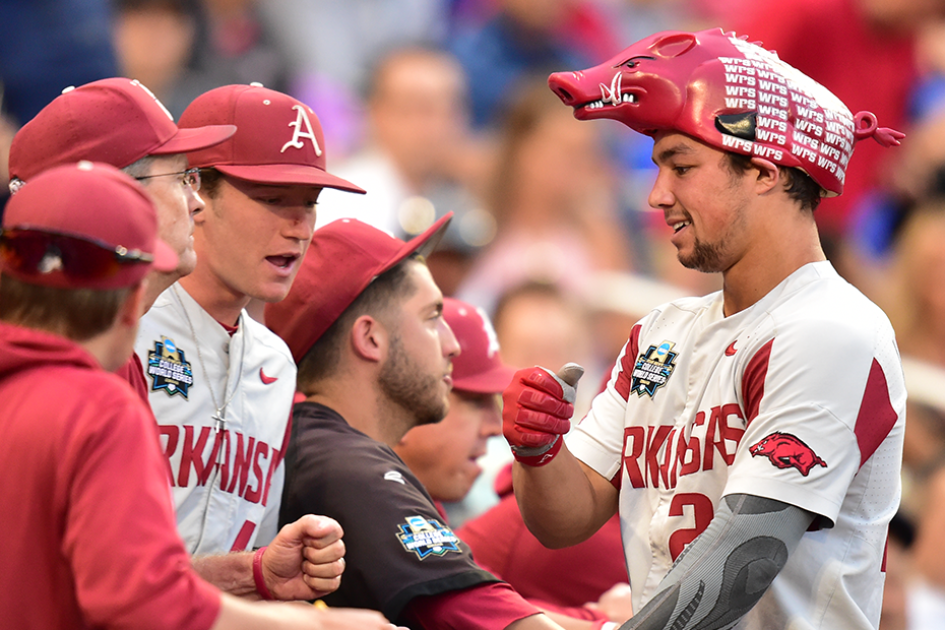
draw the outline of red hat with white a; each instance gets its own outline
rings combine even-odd
[[[423,233],[408,242],[404,242],[366,223],[353,219],[338,219],[316,230],[308,250],[290,291],[284,300],[265,305],[265,322],[289,347],[296,362],[300,361],[311,348],[375,278],[415,253],[425,256],[429,255],[439,242],[452,216],[451,212],[434,223]]]
[[[72,163],[82,160],[107,163],[118,168],[125,168],[145,156],[187,153],[221,143],[235,133],[235,127],[227,124],[179,129],[171,115],[150,90],[136,80],[121,78],[108,78],[65,90],[16,133],[10,148],[9,167],[12,190],[35,176],[42,171],[57,165]]]
[[[454,390],[482,394],[501,393],[511,382],[516,370],[502,362],[497,336],[490,320],[482,309],[454,298],[444,297],[443,317],[452,330],[459,343],[461,350],[460,354],[453,359],[453,370],[452,374]]]
[[[135,286],[151,269],[166,272],[176,269],[178,259],[173,250],[158,238],[158,223],[154,202],[136,181],[111,165],[81,161],[74,164],[58,166],[40,173],[10,199],[5,209],[0,230],[0,267],[3,273],[30,284],[59,288],[107,290]]]
[[[227,175],[248,181],[281,185],[307,185],[332,188],[363,194],[363,189],[326,171],[325,141],[320,121],[312,109],[295,98],[253,82],[249,85],[228,85],[211,90],[196,98],[181,115],[180,126],[185,128],[222,124],[235,124],[239,130],[227,142],[189,155],[191,167],[212,167]]]

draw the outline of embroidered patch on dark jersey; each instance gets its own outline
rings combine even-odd
[[[415,553],[420,560],[431,555],[442,556],[449,552],[461,552],[458,545],[459,539],[451,530],[434,519],[427,519],[419,515],[405,518],[407,523],[399,525],[397,536],[403,546],[407,551]]]
[[[631,376],[631,392],[635,392],[639,396],[648,395],[652,398],[655,394],[657,389],[665,385],[676,367],[674,363],[677,353],[672,351],[676,343],[668,341],[662,341],[659,346],[651,345],[647,351],[639,355],[633,369]]]
[[[172,339],[162,336],[161,341],[154,341],[154,350],[149,352],[146,370],[146,374],[152,378],[151,391],[164,390],[170,397],[177,393],[187,399],[189,387],[193,385],[194,381],[191,363],[186,360],[184,351],[178,348]]]
[[[803,476],[808,476],[811,469],[815,466],[827,467],[827,463],[823,460],[805,443],[794,435],[780,432],[773,432],[755,444],[750,446],[750,452],[752,456],[767,456],[774,466],[782,469],[790,467],[796,467]]]

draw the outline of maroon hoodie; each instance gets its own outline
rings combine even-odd
[[[164,463],[153,417],[125,381],[103,371],[91,354],[63,337],[0,322],[0,516],[0,567],[0,618],[7,627],[48,629],[98,627],[177,628],[210,628],[219,611],[219,593],[195,575],[176,529]]]

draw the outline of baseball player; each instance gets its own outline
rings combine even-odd
[[[205,208],[199,193],[199,173],[188,168],[187,152],[216,145],[235,133],[234,125],[215,125],[180,130],[165,108],[141,82],[124,78],[110,78],[67,89],[17,132],[12,144],[10,157],[11,191],[17,194],[43,170],[80,160],[100,161],[115,166],[137,179],[157,208],[158,236],[176,252],[178,263],[172,270],[150,270],[141,311],[147,311],[159,294],[181,277],[193,271],[196,261],[193,244],[193,216]],[[269,582],[269,592],[278,599],[308,598],[337,586],[341,569],[338,562],[343,550],[340,527],[330,519],[309,517],[286,529],[271,550],[260,558],[259,582],[253,579],[252,554],[202,556],[193,560],[201,576],[229,592],[256,596],[258,584]],[[149,390],[139,358],[134,354],[115,373],[128,381],[146,402]],[[309,564],[304,566],[312,586],[297,589],[291,578],[301,574],[303,541],[307,541]]]
[[[155,205],[133,179],[107,164],[83,162],[53,168],[34,177],[7,205],[0,234],[0,398],[0,425],[5,433],[0,448],[0,466],[5,482],[0,486],[1,534],[0,559],[6,571],[0,594],[0,613],[5,627],[54,629],[95,628],[173,628],[198,630],[248,628],[390,628],[380,615],[363,611],[319,611],[312,607],[251,604],[221,593],[196,575],[177,532],[166,482],[166,470],[151,413],[126,382],[106,372],[121,366],[131,352],[149,270],[171,272],[179,262],[172,248],[158,239]]]
[[[705,297],[678,300],[655,309],[633,327],[606,386],[566,442],[576,379],[569,369],[557,376],[538,367],[520,371],[504,395],[504,433],[513,448],[515,492],[526,522],[546,545],[559,546],[582,541],[618,510],[636,614],[623,628],[821,628],[877,628],[880,614],[886,529],[899,501],[905,391],[894,334],[883,312],[837,275],[820,248],[813,212],[821,196],[840,194],[855,140],[870,137],[895,145],[903,134],[879,127],[867,111],[853,116],[831,93],[757,45],[718,30],[695,32],[662,32],[639,41],[603,65],[580,72],[553,74],[548,82],[579,119],[614,118],[654,138],[653,159],[659,169],[648,203],[663,212],[679,259],[686,266],[723,275],[723,290]]]
[[[237,125],[238,131],[223,143],[189,154],[190,165],[199,170],[206,209],[195,216],[194,242],[198,261],[195,271],[167,289],[143,318],[135,349],[144,362],[151,406],[156,416],[169,465],[179,529],[191,554],[219,553],[256,547],[274,538],[284,475],[282,463],[289,439],[288,424],[296,378],[296,367],[285,344],[264,326],[247,315],[244,309],[251,299],[280,301],[289,290],[312,236],[317,198],[324,186],[362,193],[360,188],[326,172],[324,138],[318,118],[310,108],[290,96],[255,85],[226,85],[199,96],[184,111],[178,125],[185,130],[211,125]]]
[[[391,448],[413,427],[440,421],[447,413],[452,382],[451,361],[460,347],[442,316],[443,298],[422,258],[434,248],[452,215],[447,215],[408,243],[354,219],[339,219],[317,230],[297,280],[285,301],[267,305],[266,321],[288,344],[299,366],[299,389],[307,398],[294,407],[293,436],[286,459],[287,476],[280,521],[289,521],[314,508],[339,520],[346,533],[345,577],[340,588],[324,598],[327,604],[379,610],[391,619],[413,628],[537,629],[558,627],[509,587],[476,565],[468,550],[447,525],[423,485]]]

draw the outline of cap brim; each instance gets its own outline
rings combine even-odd
[[[153,254],[154,259],[150,267],[154,270],[162,272],[169,272],[173,271],[177,268],[179,260],[175,251],[161,239],[156,239]]]
[[[169,140],[155,149],[147,152],[151,155],[163,155],[187,153],[212,147],[221,143],[232,137],[238,128],[233,125],[211,125],[202,127],[190,128],[180,128],[177,133]]]
[[[331,188],[355,193],[364,194],[365,190],[344,179],[330,174],[316,167],[296,164],[266,164],[264,165],[213,165],[214,168],[227,175],[248,181],[280,185],[305,185]]]
[[[404,257],[415,252],[427,258],[433,252],[440,242],[453,216],[453,212],[448,212],[447,214],[436,221],[426,230],[421,234],[407,242],[403,251],[405,251]]]
[[[501,365],[503,366],[497,366],[488,371],[471,376],[457,379],[454,375],[453,389],[459,391],[481,394],[497,394],[503,392],[508,385],[512,382],[516,370],[509,366]]]
[[[388,259],[376,269],[367,284],[411,255],[417,253],[426,258],[431,254],[440,241],[453,216],[453,212],[448,212],[445,216],[436,221],[426,230],[418,236],[405,243]],[[355,295],[360,295],[363,288]]]

